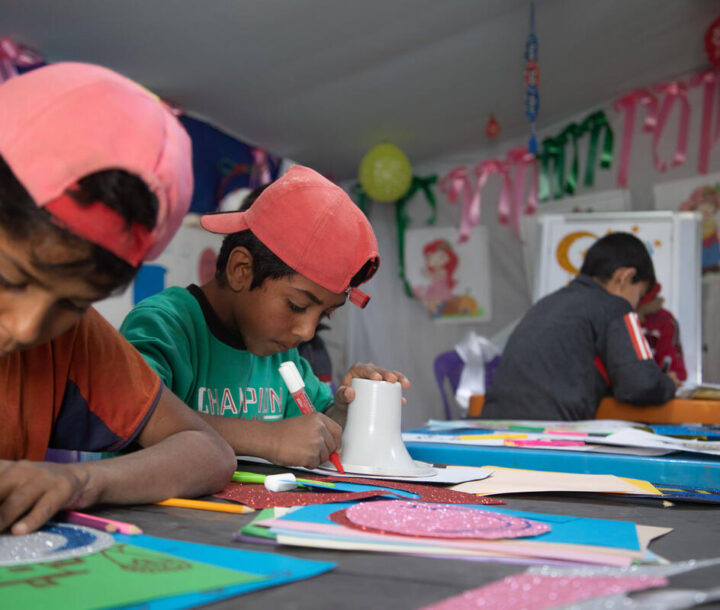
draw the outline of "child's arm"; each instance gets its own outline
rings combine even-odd
[[[199,415],[217,431],[230,445],[237,455],[250,455],[263,458],[275,464],[283,466],[298,466],[313,468],[328,460],[330,453],[339,449],[341,445],[342,431],[340,425],[322,413],[318,412],[275,421],[247,420],[235,417],[226,417],[201,413]]]
[[[59,464],[23,461],[0,461],[0,532],[10,527],[13,534],[22,534],[34,531],[60,510],[85,507],[97,503],[149,503],[175,496],[193,497],[218,491],[230,480],[236,464],[233,452],[214,431],[167,389],[163,389],[157,405],[137,439],[143,449],[120,457],[73,464]]]
[[[371,363],[356,363],[349,370],[342,380],[335,394],[334,404],[324,412],[344,427],[345,424],[348,406],[355,398],[355,393],[351,386],[352,379],[354,377],[381,381],[396,382],[400,382],[402,388],[406,389],[410,387],[410,382],[404,374],[398,371],[386,369]],[[406,404],[406,398],[402,398],[403,404]]]
[[[676,389],[672,379],[662,371],[655,361],[640,328],[636,313],[627,313],[623,317],[612,321],[608,327],[605,354],[601,354],[610,378],[612,394],[618,400],[639,405],[663,404],[673,397]]]

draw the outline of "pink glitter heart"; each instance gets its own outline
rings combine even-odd
[[[380,500],[369,502],[361,502],[347,509],[344,514],[350,522],[361,528],[371,528],[389,533],[413,536],[448,538],[498,539],[536,536],[550,531],[551,526],[526,519],[452,504],[444,504],[399,500]]]

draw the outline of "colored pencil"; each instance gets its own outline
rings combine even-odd
[[[229,504],[216,502],[195,500],[179,498],[171,498],[163,501],[156,502],[157,505],[210,511],[232,513],[237,514],[254,512],[255,509],[241,504]]]
[[[62,520],[71,523],[90,527],[111,533],[120,533],[130,535],[141,534],[142,530],[135,525],[120,521],[108,519],[75,511],[67,511],[61,515]]]

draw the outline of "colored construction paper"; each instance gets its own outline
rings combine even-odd
[[[391,533],[410,536],[418,536],[444,538],[464,538],[499,539],[535,536],[550,531],[551,527],[531,520],[450,504],[427,503],[402,500],[378,500],[380,501],[358,503],[344,511],[344,516],[355,527],[381,533]]]
[[[643,487],[613,475],[583,474],[518,469],[491,466],[486,466],[494,472],[489,478],[481,480],[463,483],[452,487],[455,491],[483,495],[489,495],[509,493],[527,493],[564,491],[569,492],[595,492],[641,494],[645,495],[652,492],[649,487]]]
[[[510,510],[493,506],[483,506],[482,510],[487,510],[510,516],[528,519],[549,525],[552,530],[533,539],[535,541],[607,547],[612,547],[632,551],[640,551],[640,545],[635,524],[631,522],[525,512]],[[279,522],[292,521],[321,524],[332,524],[330,516],[333,512],[349,508],[354,503],[337,503],[330,505],[315,505],[303,507],[279,518]],[[464,506],[472,508],[473,504]]]
[[[273,525],[271,531],[275,532],[278,544],[348,551],[352,550],[430,555],[437,555],[456,558],[501,557],[514,559],[516,563],[535,563],[539,560],[555,562],[593,564],[612,566],[630,566],[634,560],[644,560],[647,554],[613,549],[578,545],[526,542],[518,540],[487,541],[481,540],[455,540],[423,538],[414,538],[396,535],[380,535],[335,525],[303,524],[289,522],[275,526],[276,520],[271,520],[266,524]]]
[[[425,607],[421,610],[469,610],[479,608],[486,610],[542,610],[562,606],[592,598],[667,585],[667,578],[629,576],[624,577],[606,576],[588,577],[574,576],[565,576],[555,577],[524,573],[507,577],[499,581],[469,591],[436,604]]]
[[[115,535],[116,539],[120,541],[130,540],[139,546],[171,555],[233,570],[240,568],[245,572],[253,575],[255,579],[244,583],[225,587],[221,589],[200,591],[153,601],[132,610],[172,610],[206,604],[259,589],[266,588],[320,575],[335,567],[336,563],[301,559],[277,553],[266,553],[212,545],[207,545],[142,535],[137,536]]]
[[[124,543],[117,543],[103,551],[85,556],[50,562],[0,568],[0,588],[3,608],[21,608],[25,610],[65,610],[117,607],[150,602],[154,599],[262,581],[268,577],[242,571],[217,567],[187,558],[182,558]],[[134,542],[139,536],[126,537]]]

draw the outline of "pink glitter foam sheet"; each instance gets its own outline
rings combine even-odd
[[[420,610],[544,610],[598,597],[657,587],[667,586],[666,578],[636,576],[632,577],[604,576],[591,577],[573,576],[552,576],[525,573],[511,576],[502,580],[464,593]]]
[[[501,539],[536,536],[551,531],[549,525],[526,519],[463,506],[402,500],[377,500],[370,502],[361,502],[345,510],[345,516],[350,523],[359,528],[400,535],[443,538]]]

